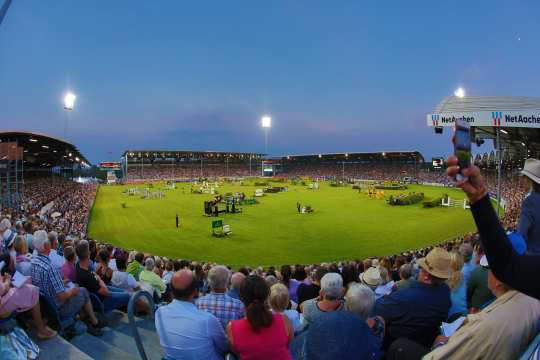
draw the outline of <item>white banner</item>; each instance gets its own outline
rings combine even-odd
[[[464,112],[438,113],[428,114],[426,118],[428,126],[452,126],[457,119],[462,119],[467,122],[472,126],[503,127],[513,127],[536,128],[540,128],[540,110],[529,110],[525,111],[502,111]]]

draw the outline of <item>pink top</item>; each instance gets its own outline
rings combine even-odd
[[[272,324],[268,327],[260,329],[259,333],[254,332],[246,318],[231,321],[231,330],[234,347],[241,360],[287,360],[292,358],[288,349],[288,337],[286,332],[284,319],[282,314],[273,314]]]
[[[68,279],[73,282],[75,282],[75,266],[71,263],[69,261],[65,261],[61,268],[61,274],[63,279]]]

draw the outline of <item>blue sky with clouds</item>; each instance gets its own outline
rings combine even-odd
[[[69,116],[67,138],[74,143],[94,162],[118,158],[127,148],[264,151],[264,137],[259,124],[261,115],[268,113],[274,118],[269,140],[269,153],[276,154],[418,149],[428,157],[446,154],[452,150],[447,136],[436,136],[426,125],[425,117],[441,99],[462,85],[470,95],[509,95],[540,96],[540,2],[533,0],[423,1],[150,1],[14,0],[0,31],[0,129],[37,131],[62,137],[67,116],[62,107],[62,96],[68,88],[78,95],[76,108]]]

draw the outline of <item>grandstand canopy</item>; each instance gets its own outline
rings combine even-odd
[[[416,151],[383,151],[379,152],[361,152],[339,153],[319,154],[297,155],[288,155],[281,158],[282,162],[293,161],[304,162],[315,161],[335,161],[339,162],[344,161],[373,162],[382,161],[399,162],[422,163],[424,162],[424,158],[420,152]]]
[[[130,162],[144,160],[156,161],[165,160],[173,160],[177,161],[182,159],[186,161],[199,160],[214,160],[218,161],[220,160],[225,161],[225,159],[242,161],[252,159],[261,159],[266,155],[259,153],[231,152],[209,151],[193,151],[185,150],[181,151],[163,150],[127,150],[123,153],[122,157]]]
[[[0,132],[0,142],[15,142],[24,149],[24,166],[32,168],[51,168],[59,166],[62,167],[77,165],[91,165],[88,161],[74,145],[64,140],[43,134],[18,131],[7,131],[5,132]]]
[[[453,126],[456,119],[463,119],[475,128],[475,135],[484,139],[495,139],[497,128],[501,128],[501,147],[515,154],[521,154],[526,156],[537,156],[540,152],[540,98],[526,97],[502,97],[480,96],[469,96],[461,97],[451,96],[445,98],[435,108],[432,113],[427,115],[427,122],[428,126],[440,127]]]

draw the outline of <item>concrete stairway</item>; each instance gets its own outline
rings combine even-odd
[[[140,358],[128,319],[127,314],[118,311],[114,311],[107,317],[109,321],[109,326],[103,329],[105,333],[100,337],[95,337],[87,333],[74,338],[69,342],[58,336],[53,340],[37,342],[41,350],[39,359],[49,360],[64,359],[82,359],[80,360],[93,359],[136,360]],[[159,360],[163,358],[164,354],[163,350],[160,345],[153,320],[137,318],[136,323],[148,359]]]

